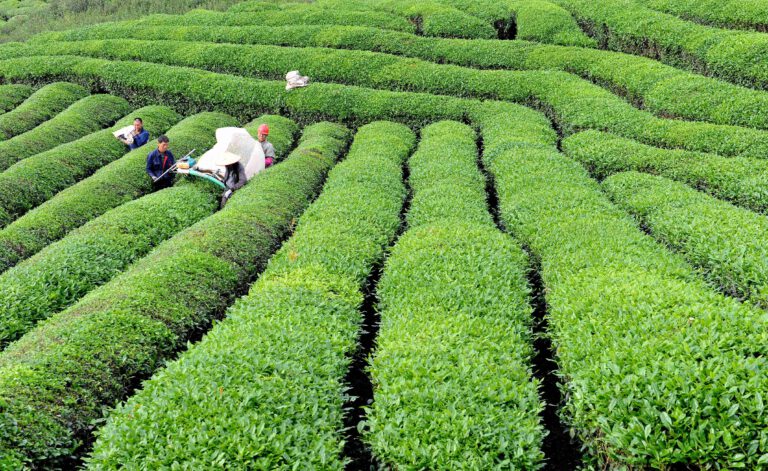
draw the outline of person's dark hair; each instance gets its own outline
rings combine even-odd
[[[169,141],[168,137],[166,135],[162,135],[157,138],[157,142],[160,143],[168,143]]]
[[[143,123],[143,122],[142,118],[138,117],[137,117],[133,120],[135,121],[139,121],[142,125]]]

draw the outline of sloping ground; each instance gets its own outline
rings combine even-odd
[[[759,238],[767,190],[761,170],[768,151],[764,91],[743,88],[672,67],[693,68],[759,89],[760,34],[714,30],[618,0],[592,6],[578,0],[530,1],[339,2],[326,0],[307,5],[246,2],[227,13],[198,11],[41,36],[31,43],[0,47],[0,75],[5,81],[38,84],[64,80],[129,99],[133,107],[161,103],[183,113],[226,112],[244,122],[265,111],[287,115],[307,124],[327,118],[354,127],[385,118],[422,129],[418,151],[404,170],[399,167],[413,143],[405,126],[391,123],[360,127],[356,145],[259,280],[213,332],[167,368],[161,366],[209,327],[258,275],[344,150],[348,130],[330,123],[311,125],[293,155],[237,193],[227,208],[174,235],[113,279],[26,333],[0,355],[0,464],[70,468],[89,451],[94,420],[129,396],[148,375],[158,374],[107,420],[88,465],[113,470],[128,462],[141,466],[259,463],[265,467],[473,469],[556,466],[543,426],[555,431],[534,388],[547,374],[540,362],[556,362],[562,399],[554,398],[562,423],[580,443],[587,466],[610,469],[762,469],[768,462],[764,408],[766,331],[761,278],[766,266],[758,246],[719,227],[718,218],[736,218]],[[149,191],[141,153],[130,153],[19,218],[0,233],[4,257],[10,267],[93,218]],[[531,367],[531,302],[546,321],[540,327],[553,346]],[[209,113],[198,117],[202,126],[178,138],[180,148],[211,138],[213,129],[233,118]],[[353,400],[344,386],[365,377],[368,355],[373,388],[362,401]],[[296,67],[313,78],[309,87],[285,92],[282,74]],[[625,169],[661,174],[680,182],[617,174],[601,185],[594,180]],[[597,45],[642,52],[674,65],[588,48]],[[745,48],[722,68],[717,55],[739,38]],[[381,303],[381,335],[356,332],[375,325],[375,291]],[[547,46],[513,40],[525,30],[528,39],[588,47]],[[750,209],[739,210],[689,188],[687,184]],[[359,165],[360,147],[383,159]],[[708,47],[690,49],[689,34],[700,34]],[[171,22],[169,42],[152,22]],[[389,251],[399,221],[409,228]],[[402,176],[414,191],[403,207]],[[664,24],[680,28],[677,35],[658,32]],[[599,40],[595,43],[577,29],[577,21]],[[489,179],[484,185],[476,160]],[[666,206],[653,202],[660,191]],[[527,298],[530,283],[538,299]]]

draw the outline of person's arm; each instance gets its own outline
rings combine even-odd
[[[237,168],[238,175],[237,182],[232,189],[236,190],[244,186],[247,181],[247,178],[244,167],[242,164],[238,163]]]
[[[265,160],[265,168],[270,166],[274,163],[275,157],[275,152],[274,148],[271,143],[267,142],[265,146],[263,146],[264,148]]]
[[[149,138],[149,134],[147,130],[142,130],[142,132],[135,137],[132,144],[128,145],[131,149],[135,149],[144,145],[148,142]]]
[[[150,152],[147,157],[146,171],[149,176],[154,180],[155,179],[159,176],[152,161],[153,152]]]

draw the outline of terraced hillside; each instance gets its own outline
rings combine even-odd
[[[40,34],[0,48],[0,469],[548,469],[683,470],[768,469],[768,313],[768,219],[768,39],[764,12],[749,1],[576,0],[323,0],[296,2],[238,1],[227,11],[191,10]],[[166,133],[177,156],[213,147],[217,128],[240,125],[254,135],[264,122],[277,152],[277,164],[256,175],[220,210],[218,186],[180,176],[173,187],[154,192],[144,164],[157,136]],[[129,150],[111,134],[141,116],[152,139],[147,146]],[[286,91],[284,74],[297,69],[311,78],[308,86]]]

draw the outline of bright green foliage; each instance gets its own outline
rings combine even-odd
[[[113,137],[112,132],[132,123],[135,116],[143,117],[144,128],[150,132],[151,138],[155,138],[182,118],[168,107],[152,106],[136,110],[123,118],[111,129],[99,131],[33,156],[16,163],[4,172],[0,173],[0,228],[5,226],[31,209],[46,201],[62,190],[85,178],[101,167],[125,154],[128,148]]]
[[[632,170],[660,175],[682,182],[720,198],[759,212],[768,213],[768,162],[764,159],[742,158],[726,158],[715,155],[677,150],[661,149],[644,145],[637,142],[610,134],[593,131],[587,131],[564,139],[562,144],[564,152],[574,159],[580,162],[596,177],[601,179],[613,173]]]
[[[569,12],[550,1],[538,0],[475,0],[468,2],[461,0],[438,0],[442,3],[452,5],[461,10],[478,17],[483,18],[499,26],[512,20],[515,26],[516,38],[544,43],[590,47],[594,47],[596,42],[583,33],[574,19]]]
[[[497,127],[516,126],[508,132],[483,136],[486,153],[482,156],[497,185],[502,223],[525,243],[540,262],[548,310],[548,325],[566,403],[560,414],[585,446],[596,468],[669,469],[675,463],[699,469],[757,469],[768,460],[767,423],[763,399],[768,383],[768,318],[764,312],[712,291],[683,260],[644,235],[627,214],[613,206],[580,164],[563,156],[546,143],[551,137],[535,128],[529,130],[527,144],[510,142],[521,129],[513,117]]]
[[[210,324],[263,267],[279,241],[290,229],[291,221],[305,208],[320,186],[325,175],[345,145],[348,131],[338,125],[323,123],[307,128],[298,149],[285,161],[257,175],[231,198],[224,209],[177,234],[112,281],[93,291],[72,307],[44,321],[0,354],[0,402],[3,408],[0,418],[0,462],[14,460],[38,467],[55,467],[61,458],[76,453],[81,439],[89,434],[92,421],[102,416],[104,407],[116,404],[137,380],[152,373],[195,332]]]
[[[219,189],[208,183],[196,179],[195,184],[177,186],[122,205],[91,221],[59,241],[50,245],[34,256],[0,276],[0,346],[21,336],[37,322],[71,305],[92,289],[108,281],[131,263],[143,256],[162,241],[172,236],[182,229],[211,214],[218,206]],[[297,129],[295,124],[285,118],[265,115],[247,129],[254,135],[259,124],[263,122],[270,125],[270,138],[279,157],[292,142]]]
[[[388,259],[377,292],[380,300],[381,326],[370,371],[374,387],[374,401],[366,420],[365,436],[377,461],[396,469],[537,469],[542,463],[541,443],[544,433],[538,419],[542,406],[530,369],[532,312],[528,296],[526,255],[513,240],[496,229],[485,202],[485,180],[477,168],[477,147],[473,129],[455,122],[439,122],[423,129],[418,150],[409,161],[413,200],[408,215],[409,229],[398,241]]]
[[[377,11],[384,12],[405,18],[416,25],[416,34],[431,36],[470,38],[495,38],[497,34],[491,23],[469,15],[458,9],[435,2],[426,1],[416,2],[409,0],[323,0],[314,2],[310,5],[293,3],[279,5],[269,4],[259,1],[242,2],[230,8],[228,12],[260,12],[268,15],[278,9],[283,12],[288,11],[305,11],[309,9],[321,8],[329,12],[348,11],[364,12]]]
[[[0,76],[17,80],[37,80],[59,76],[85,81],[98,80],[102,86],[130,94],[135,101],[146,103],[161,101],[179,110],[192,112],[212,108],[251,119],[255,112],[286,110],[309,121],[330,117],[336,120],[364,123],[383,118],[399,120],[414,124],[420,124],[446,118],[464,120],[476,113],[496,112],[501,109],[512,111],[528,116],[541,116],[537,112],[519,105],[497,102],[489,102],[424,94],[373,90],[364,88],[318,83],[286,93],[284,81],[265,81],[214,73],[201,70],[145,63],[109,61],[68,56],[36,57],[0,61]]]
[[[332,170],[320,196],[300,218],[294,235],[278,252],[245,298],[238,301],[225,318],[199,343],[144,385],[144,389],[115,411],[99,434],[90,463],[90,469],[117,469],[127,462],[158,469],[178,462],[185,469],[200,469],[211,463],[224,463],[234,468],[279,469],[344,469],[342,408],[346,397],[344,379],[357,346],[363,285],[400,226],[400,213],[406,193],[402,178],[402,165],[415,141],[414,133],[401,124],[377,122],[359,128],[346,160]],[[200,416],[207,416],[207,427],[199,427]]]
[[[308,4],[289,10],[271,10],[254,13],[241,12],[235,13],[224,13],[205,10],[194,10],[182,15],[153,15],[140,19],[139,23],[165,23],[179,25],[199,25],[211,27],[247,26],[255,25],[274,26],[297,25],[350,25],[367,26],[398,31],[415,32],[415,25],[405,18],[393,14],[375,11],[333,10],[326,10]]]
[[[448,6],[436,1],[388,0],[377,1],[373,0],[318,0],[314,4],[333,11],[352,8],[362,10],[380,10],[403,16],[416,24],[417,28],[416,34],[428,36],[485,39],[491,39],[496,38],[497,34],[491,23],[470,15],[459,9]]]
[[[38,322],[73,304],[93,288],[107,282],[162,241],[169,238],[182,229],[211,214],[218,206],[219,193],[213,185],[199,181],[194,185],[182,185],[149,195],[122,205],[91,221],[0,276],[0,348],[24,334]]]
[[[737,84],[762,89],[768,88],[768,66],[765,60],[765,54],[768,49],[768,38],[765,34],[719,29],[694,23],[646,8],[632,0],[553,0],[572,12],[578,20],[603,47],[651,57],[678,67],[686,68],[725,79]]]
[[[689,262],[701,269],[702,275],[714,286],[727,294],[756,302],[762,307],[768,308],[768,223],[765,217],[716,199],[682,184],[660,177],[632,172],[615,174],[603,182],[603,187],[616,204],[633,214],[641,225],[650,230],[653,236],[684,255]]]
[[[34,92],[33,88],[29,86],[20,84],[6,84],[4,85],[0,85],[0,113],[4,113],[18,106]]]
[[[90,177],[62,191],[52,198],[15,221],[0,232],[0,267],[4,270],[33,255],[49,244],[64,237],[68,232],[103,214],[107,211],[151,191],[151,181],[145,170],[147,154],[154,148],[154,142],[130,152],[123,157],[105,166]],[[211,147],[215,141],[214,133],[216,128],[237,125],[237,121],[229,116],[216,113],[203,113],[185,119],[169,130],[168,135],[172,152],[179,158],[192,149],[202,150]]]
[[[566,134],[586,128],[606,129],[625,136],[642,139],[651,144],[731,155],[763,155],[768,153],[768,132],[729,126],[661,119],[634,107],[607,91],[570,74],[555,71],[541,72],[486,71],[443,65],[377,53],[306,48],[284,48],[269,46],[247,46],[175,42],[151,42],[122,40],[57,43],[29,47],[28,53],[58,52],[157,61],[202,67],[220,71],[281,77],[284,71],[295,67],[320,80],[403,90],[500,99],[525,103],[537,103],[552,114]],[[308,96],[310,104],[325,101],[339,93],[338,89],[329,90],[320,84],[286,94],[282,86],[268,82],[253,82],[249,79],[209,74],[199,70],[175,69],[159,65],[112,62],[81,58],[58,57],[55,65],[43,56],[0,61],[0,74],[25,79],[42,75],[55,77],[75,75],[112,83],[115,90],[140,88],[143,94],[148,87],[179,93],[183,82],[187,91],[201,89],[200,81],[218,83],[214,90],[201,90],[198,96],[187,93],[182,100],[163,93],[165,102],[186,106],[206,98],[228,112],[237,113],[242,104],[232,106],[228,102],[256,101],[261,106],[274,106],[274,94],[280,94],[289,106]],[[359,114],[375,119],[382,117],[382,98],[396,95],[368,95],[376,108],[366,106],[359,89],[345,89],[346,106],[340,107],[336,98],[331,106],[342,109],[345,117],[355,108],[360,108]],[[428,97],[433,104],[424,113],[412,106],[383,116],[403,119],[407,113],[438,118],[454,118],[453,105],[467,105],[458,100],[440,97]],[[237,94],[223,94],[219,92],[226,82],[237,90]],[[259,95],[243,94],[242,89],[255,90],[261,88]],[[172,76],[176,87],[169,87],[166,83]],[[298,108],[305,112],[309,106],[305,101]],[[161,81],[152,80],[152,76],[163,76]],[[42,60],[44,70],[35,70]],[[391,106],[408,103],[401,99]]]
[[[438,62],[481,68],[497,68],[531,70],[546,69],[566,71],[605,86],[658,115],[749,127],[768,128],[768,94],[678,69],[650,59],[621,53],[585,48],[554,46],[518,41],[461,40],[421,37],[412,34],[356,26],[236,27],[217,29],[195,26],[138,25],[134,21],[94,26],[73,31],[43,35],[36,38],[38,42],[69,40],[110,39],[174,40],[248,44],[269,44],[303,47],[326,47],[384,52]]]
[[[117,96],[107,95],[91,95],[76,102],[51,119],[32,129],[0,143],[0,170],[4,170],[19,161],[57,146],[80,138],[112,124],[131,110],[126,100]]]
[[[39,89],[15,109],[4,114],[0,115],[0,142],[29,130],[58,114],[78,100],[88,95],[88,91],[81,86],[75,84],[63,82],[57,82],[45,86]]]
[[[706,24],[728,28],[743,29],[753,29],[763,32],[768,32],[768,9],[762,0],[635,0],[642,5],[655,10],[679,16],[685,19]]]

